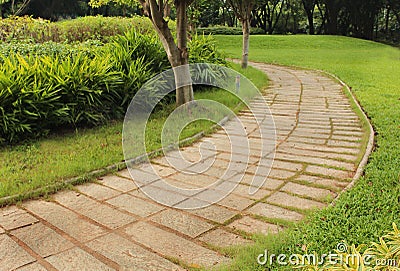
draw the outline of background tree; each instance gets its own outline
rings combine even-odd
[[[256,23],[257,27],[263,29],[265,33],[273,34],[276,27],[281,17],[282,13],[286,0],[258,0],[256,6],[253,11],[254,18],[256,19]]]
[[[242,24],[243,40],[243,45],[242,62],[241,64],[242,68],[247,68],[248,64],[249,49],[250,35],[250,29],[251,17],[252,11],[256,4],[256,0],[227,0],[227,2],[232,8],[236,16]]]
[[[309,27],[309,34],[311,35],[315,34],[314,19],[314,12],[316,4],[316,0],[301,0],[303,6],[306,14],[307,16]]]
[[[194,99],[193,89],[192,85],[186,85],[190,77],[189,67],[187,65],[189,62],[189,55],[187,46],[188,42],[188,22],[187,9],[194,0],[174,0],[174,4],[176,11],[176,21],[177,25],[176,36],[176,42],[171,30],[168,25],[168,18],[164,17],[165,6],[168,4],[169,0],[138,0],[142,7],[145,15],[149,17],[160,39],[167,54],[170,63],[173,68],[175,68],[186,64],[186,69],[180,69],[181,73],[174,72],[175,76],[175,81],[177,86],[176,93],[176,105],[179,106],[191,101]],[[132,6],[136,4],[136,0],[91,0],[90,4],[95,7],[107,4],[111,1],[121,4],[126,4]]]

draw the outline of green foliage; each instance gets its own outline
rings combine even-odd
[[[96,40],[90,40],[80,43],[73,44],[63,43],[58,43],[51,41],[46,42],[42,43],[36,43],[29,41],[18,41],[14,40],[9,42],[0,42],[0,54],[4,56],[8,56],[14,54],[19,54],[25,56],[31,55],[32,56],[53,56],[53,57],[57,56],[61,58],[69,57],[78,53],[84,53],[92,57],[95,55],[97,49],[101,49],[105,45],[101,42]]]
[[[154,32],[151,22],[148,18],[144,17],[136,16],[132,18],[117,17],[87,16],[71,20],[67,20],[55,23],[54,24],[61,31],[60,39],[55,41],[66,41],[71,42],[78,41],[80,42],[91,39],[104,41],[108,41],[109,37],[112,37],[116,35],[122,35],[133,28],[138,32],[145,34]]]
[[[238,27],[217,26],[213,27],[210,27],[198,28],[197,31],[198,34],[211,35],[209,34],[216,35],[243,35],[242,28]],[[254,35],[261,35],[266,33],[261,29],[259,28],[251,28],[251,34]]]
[[[190,63],[210,63],[227,66],[227,61],[225,60],[225,56],[221,51],[217,50],[216,45],[216,40],[212,36],[208,35],[209,36],[203,35],[194,35],[188,44],[189,50]]]
[[[110,37],[124,33],[133,27],[137,31],[143,33],[150,33],[154,32],[153,28],[149,19],[144,17],[136,17],[130,18],[114,17],[90,16],[53,23],[47,20],[39,19],[34,19],[28,16],[22,17],[13,16],[6,19],[0,19],[0,41],[30,40],[36,43],[42,43],[47,41],[60,42],[80,42],[90,40],[99,40],[103,42],[108,41]],[[172,23],[170,27],[175,27]]]
[[[379,239],[379,243],[372,242],[369,248],[365,249],[366,245],[354,246],[356,245],[348,246],[343,244],[346,249],[345,251],[335,250],[335,256],[328,260],[326,260],[321,266],[316,262],[310,262],[308,258],[302,255],[297,255],[300,263],[293,268],[305,271],[328,271],[332,270],[339,271],[378,271],[376,270],[389,271],[400,270],[400,232],[394,222],[393,225],[393,230],[388,233]]]
[[[28,137],[35,137],[45,134],[48,130],[65,125],[92,125],[100,123],[113,117],[121,111],[114,107],[119,97],[118,92],[123,82],[120,74],[114,71],[109,57],[96,57],[92,59],[85,55],[79,53],[73,56],[62,59],[58,57],[44,56],[39,57],[33,56],[22,56],[18,54],[14,54],[7,57],[2,56],[2,64],[0,70],[0,138],[4,141],[12,142]]]
[[[91,126],[100,124],[112,119],[119,119],[123,117],[126,108],[133,97],[143,84],[156,74],[170,67],[166,54],[157,36],[153,33],[144,34],[132,29],[124,34],[113,37],[110,42],[104,45],[98,41],[90,41],[75,44],[48,42],[42,44],[15,41],[8,43],[0,43],[0,116],[0,141],[15,142],[28,138],[33,138],[46,134],[51,130],[61,126],[66,127]],[[226,65],[223,55],[216,50],[214,40],[210,37],[196,37],[190,43],[191,62],[205,62]]]

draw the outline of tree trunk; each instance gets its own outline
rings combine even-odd
[[[163,10],[160,11],[158,6],[156,0],[149,0],[149,14],[153,24],[167,54],[170,63],[174,70],[174,73],[176,85],[176,105],[179,106],[191,101],[194,99],[193,88],[191,82],[190,72],[188,64],[189,62],[189,56],[187,46],[187,24],[188,20],[186,11],[188,6],[189,1],[185,0],[176,0],[175,3],[177,14],[177,45],[167,23],[163,17]],[[183,64],[184,66],[178,69],[175,68],[182,66]]]
[[[387,5],[385,11],[385,34],[388,35],[389,33],[389,28],[390,12],[390,6]]]
[[[307,17],[308,17],[309,27],[309,33],[310,35],[314,35],[315,33],[314,22],[313,18],[313,14],[308,14]]]
[[[338,22],[339,8],[339,3],[336,1],[328,0],[330,1],[325,1],[326,6],[327,22],[327,34],[333,35],[337,35],[338,33]]]
[[[314,15],[315,1],[310,2],[305,0],[302,0],[302,2],[304,9],[306,13],[309,26],[309,33],[310,35],[314,35],[315,34],[314,19]]]
[[[175,71],[175,77],[177,89],[176,92],[176,101],[177,107],[181,105],[194,100],[193,88],[191,82],[191,78],[188,63],[189,65],[189,57],[187,45],[188,41],[187,29],[188,21],[187,13],[188,3],[186,0],[176,0],[175,4],[177,12],[177,39],[178,49],[180,54],[179,65],[186,65],[179,70],[183,73],[178,75]]]
[[[243,37],[243,45],[242,62],[241,64],[242,68],[246,69],[248,66],[249,49],[250,37],[250,19],[246,19],[241,21],[242,25]]]

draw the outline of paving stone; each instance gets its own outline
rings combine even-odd
[[[158,270],[179,271],[184,269],[153,253],[146,250],[132,242],[112,233],[96,239],[87,244],[88,247],[119,264],[121,270],[135,270],[158,271]]]
[[[201,209],[189,210],[187,211],[189,212],[212,221],[222,224],[231,219],[238,213],[217,205],[211,205],[209,206]]]
[[[284,181],[280,180],[273,179],[269,177],[267,179],[266,177],[263,186],[260,188],[271,190],[275,190],[277,189],[284,184]],[[254,175],[249,174],[245,174],[242,179],[241,183],[244,184],[255,186],[253,183],[254,177]]]
[[[243,231],[251,234],[260,233],[262,234],[277,233],[281,230],[282,230],[282,227],[272,224],[257,220],[248,216],[244,216],[243,218],[236,220],[229,225],[227,226],[233,229]]]
[[[311,187],[295,183],[290,182],[285,185],[285,186],[281,188],[281,191],[286,192],[292,194],[309,197],[318,200],[323,200],[329,198],[333,198],[337,195],[330,191],[325,189]]]
[[[48,270],[37,262],[32,263],[27,265],[24,265],[24,266],[17,269],[15,270],[20,271],[46,271]]]
[[[357,159],[357,155],[341,154],[343,153],[326,152],[316,151],[292,148],[282,147],[282,145],[279,149],[279,153],[283,153],[288,154],[305,156],[316,157],[334,159],[345,159],[350,161],[354,161]]]
[[[123,192],[127,192],[138,188],[134,181],[119,177],[115,175],[107,175],[109,176],[102,177],[100,181],[99,182],[104,185],[119,191]]]
[[[336,190],[341,190],[348,186],[350,184],[347,182],[341,182],[336,180],[330,179],[326,179],[321,177],[306,175],[301,175],[297,177],[296,180],[300,181],[304,181],[310,183],[320,185],[326,187],[332,188]]]
[[[143,191],[139,190],[135,190],[128,193],[131,195],[141,198],[153,201],[156,201],[164,205],[171,206],[173,206],[180,202],[184,201],[187,197],[183,195],[177,193],[176,189],[172,188],[171,189],[172,191],[157,187],[155,183],[152,184],[141,188]],[[162,202],[159,201],[162,200]]]
[[[123,169],[125,170],[122,170],[116,173],[117,176],[123,177],[127,179],[132,180],[132,178],[130,174],[128,169]]]
[[[86,270],[94,270],[98,271],[107,270],[116,270],[106,265],[91,255],[84,251],[78,248],[74,248],[56,255],[51,256],[45,259],[59,270],[67,271]]]
[[[257,204],[251,207],[247,212],[254,215],[262,216],[266,218],[275,219],[279,219],[291,221],[300,221],[303,217],[303,215],[293,211],[276,206],[264,203],[257,203]]]
[[[54,196],[55,200],[61,204],[103,225],[112,229],[118,228],[135,221],[135,218],[119,211],[107,205],[98,202],[89,198],[84,195],[71,191],[59,193]]]
[[[36,218],[29,214],[25,211],[15,206],[11,206],[4,208],[0,209],[0,226],[1,226],[6,230],[10,230],[28,225],[30,225],[38,221]]]
[[[233,190],[232,194],[233,193],[240,196],[245,197],[256,200],[260,200],[260,199],[264,198],[272,193],[271,191],[263,189],[258,189],[258,191],[256,193],[252,194],[249,193],[250,186],[240,184]]]
[[[340,147],[357,148],[361,147],[361,143],[357,142],[353,142],[338,140],[328,140],[327,145],[329,146]]]
[[[0,227],[0,234],[6,233],[5,232],[5,230],[4,229]]]
[[[229,259],[206,248],[200,246],[193,242],[187,240],[172,233],[166,231],[144,222],[138,222],[126,228],[126,233],[132,237],[136,241],[163,255],[179,259],[192,266],[199,267],[197,266],[211,267],[220,264],[228,263]]]
[[[169,228],[175,230],[184,234],[192,238],[194,238],[207,231],[214,227],[212,224],[191,216],[181,211],[171,210],[169,209],[157,214],[151,218],[151,220]]]
[[[13,240],[8,236],[3,233],[0,237],[0,270],[13,270],[17,268],[25,265],[35,261],[35,259],[31,256]]]
[[[308,143],[310,144],[321,145],[325,144],[326,140],[326,139],[313,138],[309,137],[302,137],[290,136],[288,140],[286,141],[290,143],[291,142]]]
[[[359,142],[362,138],[361,136],[349,135],[348,136],[342,135],[334,135],[330,138],[333,140],[340,141],[346,141]]]
[[[240,197],[233,194],[231,194],[229,195],[220,201],[219,200],[218,204],[223,206],[241,211],[245,209],[254,203],[254,201],[250,199]]]
[[[279,192],[277,192],[271,196],[267,199],[267,202],[271,203],[288,207],[301,209],[306,210],[325,207],[325,204],[318,202],[290,195],[285,193]]]
[[[39,201],[37,200],[35,201],[29,201],[23,205],[30,211],[60,229],[74,238],[78,240],[83,242],[88,241],[101,235],[105,232],[98,226],[90,223],[77,215],[71,211],[52,202]]]
[[[137,215],[141,217],[146,217],[153,214],[158,212],[164,209],[164,207],[149,202],[139,198],[135,198],[135,197],[128,195],[124,194],[122,195],[117,197],[109,200],[107,202],[117,207],[127,211],[133,214]]]
[[[294,172],[285,170],[274,169],[274,167],[270,172],[268,176],[270,178],[277,179],[281,179],[285,180],[290,178],[296,175],[298,173]]]
[[[277,158],[282,159],[288,160],[297,161],[309,164],[317,164],[324,165],[332,167],[338,167],[343,168],[347,170],[352,171],[356,168],[355,167],[354,163],[350,163],[346,162],[323,158],[320,157],[304,156],[300,154],[296,154],[296,155],[278,152],[276,155]]]
[[[87,183],[89,184],[85,184],[77,186],[76,187],[80,192],[98,200],[102,201],[116,196],[120,194],[122,194],[121,193],[105,186],[93,183]]]
[[[168,180],[172,179],[184,183],[189,184],[189,189],[193,189],[206,187],[211,185],[217,182],[218,180],[217,178],[201,174],[195,174],[197,175],[190,174],[178,173],[168,178]],[[185,187],[179,187],[182,188],[187,188]]]
[[[208,232],[200,237],[199,240],[217,247],[225,247],[243,245],[248,245],[253,243],[253,242],[233,233],[227,231],[222,229],[217,229],[212,231]]]
[[[272,167],[277,169],[281,169],[293,171],[300,171],[303,169],[303,165],[299,163],[286,162],[284,161],[276,160],[279,156],[279,154],[276,154],[275,158],[274,162],[273,160],[273,165]]]
[[[320,166],[308,165],[305,171],[309,173],[323,175],[331,177],[338,179],[346,179],[351,177],[352,175],[352,173],[348,171],[345,171],[336,169],[321,167]]]
[[[329,146],[321,145],[316,145],[304,143],[296,142],[286,142],[282,145],[288,148],[295,148],[309,150],[314,150],[324,152],[332,152],[339,153],[352,154],[357,155],[359,152],[359,150],[354,148],[346,148]]]
[[[161,177],[165,177],[170,175],[176,173],[176,169],[172,167],[167,167],[155,164],[152,164],[152,167],[158,176],[159,175]]]
[[[45,257],[56,254],[60,252],[68,249],[73,247],[73,244],[58,234],[53,230],[47,227],[41,223],[36,223],[36,224],[18,229],[11,232],[11,234],[15,236],[22,241],[38,254],[43,257]]]

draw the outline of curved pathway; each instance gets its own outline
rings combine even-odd
[[[19,206],[12,206],[0,209],[0,270],[185,270],[185,267],[213,266],[231,262],[219,252],[220,248],[232,245],[252,243],[245,237],[247,233],[275,233],[283,229],[289,223],[301,220],[308,210],[326,206],[352,181],[359,159],[364,152],[361,141],[365,137],[365,133],[340,84],[316,72],[262,64],[252,64],[266,72],[271,80],[271,85],[266,94],[277,127],[277,151],[272,171],[261,190],[250,196],[248,190],[259,157],[256,152],[251,154],[249,167],[240,185],[225,199],[204,209],[184,211],[165,207],[149,199],[139,191],[126,170],[101,178],[97,182],[77,186],[76,190],[57,193],[49,201],[41,200],[28,201]],[[221,131],[187,148],[183,152],[187,159],[194,161],[199,159],[198,146],[204,140],[213,141],[219,152],[211,170],[197,176],[183,174],[169,167],[164,157],[153,160],[158,172],[173,184],[189,187],[207,183],[219,176],[229,162],[230,155],[222,141],[224,135]],[[257,138],[257,132],[248,113],[244,111],[240,117],[247,125],[250,141]],[[163,194],[178,202],[180,195],[168,194]],[[256,150],[258,146],[253,144],[251,148]]]

